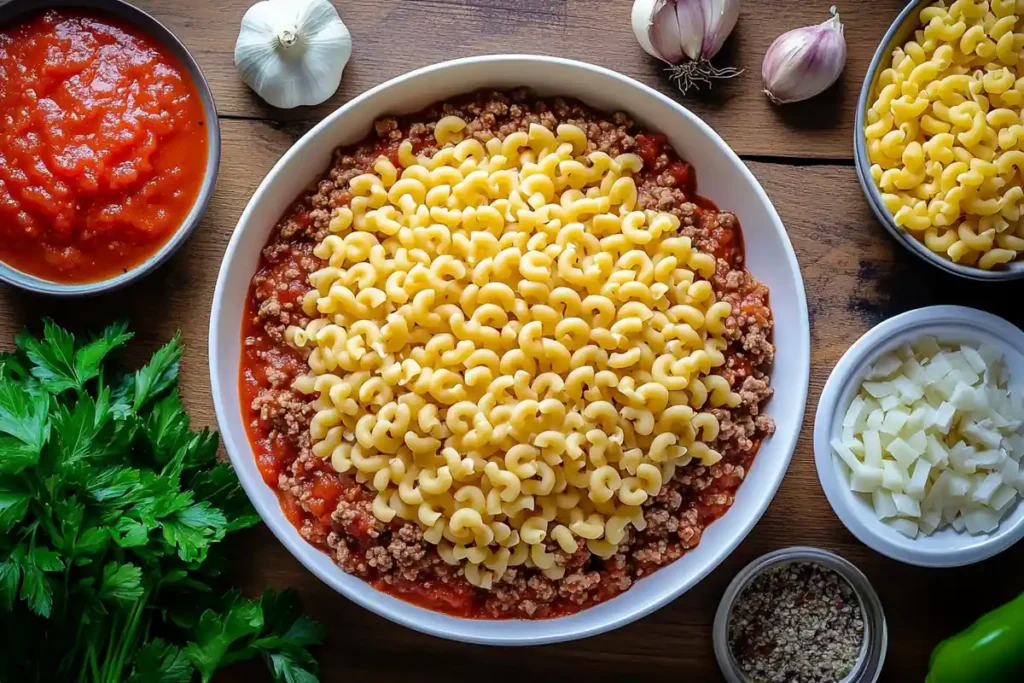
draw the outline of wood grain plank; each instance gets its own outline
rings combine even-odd
[[[284,111],[272,108],[255,97],[234,74],[233,49],[241,19],[251,0],[220,0],[216,2],[183,2],[179,0],[136,0],[174,30],[196,56],[212,86],[222,116],[315,121],[367,89],[410,70],[444,60],[483,54],[524,53],[552,55],[595,63],[633,77],[683,103],[712,125],[739,154],[852,159],[853,111],[861,83],[876,46],[906,0],[880,0],[839,3],[850,54],[844,75],[828,95],[797,105],[774,107],[761,92],[761,60],[774,38],[792,28],[826,20],[832,0],[762,0],[744,2],[736,31],[715,62],[745,69],[739,78],[718,83],[714,90],[681,95],[667,79],[659,62],[645,54],[636,43],[629,20],[631,3],[627,0],[421,0],[351,0],[335,3],[353,36],[354,53],[338,93],[327,102],[316,107]]]
[[[917,261],[892,240],[870,214],[851,167],[751,163],[751,168],[779,209],[796,249],[808,291],[812,330],[811,394],[802,434],[793,462],[777,496],[753,532],[717,570],[690,592],[653,615],[619,631],[576,643],[519,650],[503,650],[442,641],[398,627],[345,600],[309,575],[264,528],[247,532],[237,544],[236,580],[252,594],[267,586],[298,588],[309,611],[330,627],[330,637],[321,654],[326,681],[444,681],[477,678],[482,670],[494,681],[583,677],[588,681],[657,680],[719,680],[709,635],[715,609],[725,586],[742,566],[765,552],[799,543],[836,550],[860,566],[878,589],[889,619],[890,651],[884,681],[922,680],[929,651],[939,639],[963,627],[980,612],[1010,598],[1020,587],[1012,579],[1024,558],[1024,545],[970,568],[940,571],[919,569],[888,560],[860,545],[831,512],[816,477],[810,435],[817,398],[832,366],[853,341],[875,323],[910,308],[939,303],[962,303],[990,310],[1019,323],[1024,284],[985,285],[953,279]],[[274,162],[305,129],[306,125],[224,120],[224,158],[217,192],[201,226],[181,253],[149,278],[126,291],[85,301],[68,302],[31,296],[6,286],[0,288],[0,347],[9,348],[14,334],[25,325],[37,329],[46,314],[77,330],[94,329],[116,318],[128,318],[138,336],[127,361],[134,364],[181,328],[186,346],[182,369],[184,401],[198,426],[215,425],[208,378],[206,340],[214,282],[227,240],[249,196]],[[250,680],[250,669],[239,669],[224,680]],[[950,600],[947,596],[960,596],[969,585],[969,600]]]

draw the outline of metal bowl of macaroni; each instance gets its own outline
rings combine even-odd
[[[498,645],[526,645],[578,639],[617,628],[656,610],[696,585],[740,543],[770,503],[788,467],[803,419],[809,376],[809,322],[802,277],[785,227],[753,175],[714,131],[678,103],[620,74],[589,64],[541,56],[501,55],[454,60],[414,71],[368,91],[331,114],[292,147],[260,184],[233,233],[219,273],[210,328],[211,380],[220,429],[237,475],[262,518],[295,558],[338,593],[399,624],[448,639]]]
[[[881,42],[870,65],[858,101],[854,139],[858,178],[873,210],[887,230],[909,251],[947,272],[974,280],[1010,280],[1024,277],[1024,221],[1020,215],[1024,204],[1024,126],[1020,115],[1024,96],[1024,79],[1017,66],[1024,40],[1018,24],[1019,3],[1014,0],[958,0],[945,6],[932,0],[917,0],[902,11]]]

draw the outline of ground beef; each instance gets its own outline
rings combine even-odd
[[[774,432],[774,424],[761,410],[772,394],[767,375],[774,356],[768,289],[745,271],[741,231],[736,216],[697,196],[693,172],[658,135],[642,132],[625,113],[604,114],[569,99],[539,100],[522,89],[504,93],[484,92],[433,106],[412,117],[379,119],[369,139],[335,152],[330,170],[283,216],[266,247],[250,288],[242,387],[248,398],[250,431],[263,477],[278,489],[284,507],[304,538],[326,550],[343,570],[366,579],[379,588],[444,612],[491,618],[543,618],[569,613],[620,594],[637,579],[676,559],[698,544],[706,527],[729,508],[762,440]],[[575,124],[587,133],[587,152],[639,153],[646,167],[636,178],[639,208],[672,212],[680,219],[679,235],[690,238],[696,248],[716,256],[716,271],[710,279],[717,296],[731,304],[734,312],[724,321],[729,342],[725,365],[716,369],[742,398],[737,408],[713,408],[721,430],[714,447],[724,458],[710,468],[695,463],[679,468],[659,493],[644,504],[645,529],[629,530],[615,554],[604,560],[593,555],[583,546],[569,554],[549,540],[547,545],[565,576],[555,581],[526,566],[511,567],[488,592],[469,585],[459,568],[444,563],[417,525],[397,520],[385,525],[372,514],[372,485],[336,473],[312,452],[308,425],[315,411],[308,397],[291,388],[294,378],[307,370],[306,353],[285,343],[288,328],[310,322],[302,307],[310,273],[325,265],[311,250],[327,234],[333,210],[350,202],[349,180],[368,171],[382,153],[397,163],[397,145],[408,138],[417,154],[435,152],[434,122],[450,114],[466,120],[464,135],[485,142],[541,123],[552,130],[562,123]]]

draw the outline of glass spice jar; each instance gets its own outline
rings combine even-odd
[[[849,671],[838,683],[875,683],[880,676],[887,648],[887,628],[881,604],[876,593],[867,579],[854,565],[834,553],[811,547],[792,547],[764,555],[742,569],[726,589],[717,611],[713,630],[714,648],[719,665],[728,683],[757,683],[746,674],[730,643],[730,625],[738,611],[737,603],[743,599],[744,592],[760,577],[757,588],[762,588],[772,576],[765,574],[771,568],[777,572],[785,565],[816,565],[827,572],[834,572],[843,584],[825,581],[832,590],[843,588],[844,594],[856,599],[860,619],[853,620],[849,607],[844,611],[851,625],[855,623],[863,629],[859,652]],[[793,567],[799,571],[805,568]]]

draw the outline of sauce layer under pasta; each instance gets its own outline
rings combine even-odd
[[[767,290],[744,269],[742,237],[736,217],[697,195],[694,169],[674,153],[661,135],[642,131],[624,114],[607,115],[564,99],[540,100],[523,90],[506,93],[484,92],[439,105],[410,117],[381,119],[365,142],[337,151],[332,166],[312,191],[297,200],[273,232],[251,284],[247,306],[240,384],[244,413],[257,462],[267,484],[277,489],[283,510],[305,539],[331,555],[340,566],[382,590],[426,607],[459,616],[479,618],[548,618],[573,613],[623,592],[635,581],[679,557],[699,543],[704,528],[727,510],[763,439],[775,430],[772,421],[760,411],[771,394],[766,373],[775,353],[770,341],[772,322]],[[641,507],[644,523],[627,527],[617,546],[603,557],[582,544],[570,553],[553,538],[545,539],[543,552],[554,556],[560,578],[527,564],[507,568],[487,590],[468,581],[462,565],[445,562],[418,524],[395,517],[385,524],[374,513],[375,489],[370,481],[357,481],[350,471],[341,474],[314,453],[309,424],[317,410],[311,396],[292,388],[296,378],[309,375],[308,350],[288,344],[286,330],[305,327],[311,321],[301,305],[311,288],[308,276],[327,265],[313,250],[330,232],[331,217],[353,200],[350,180],[372,170],[382,154],[401,171],[400,145],[408,139],[413,152],[428,156],[436,151],[435,124],[444,117],[458,117],[468,124],[459,136],[482,141],[501,139],[537,124],[552,130],[567,123],[586,132],[586,150],[611,155],[633,154],[643,160],[642,169],[634,175],[637,209],[671,213],[679,237],[689,238],[695,249],[714,256],[715,265],[707,278],[718,300],[729,303],[732,312],[724,322],[725,363],[711,371],[726,380],[736,398],[733,406],[706,407],[720,428],[710,445],[722,459],[708,466],[695,459],[678,469]]]

